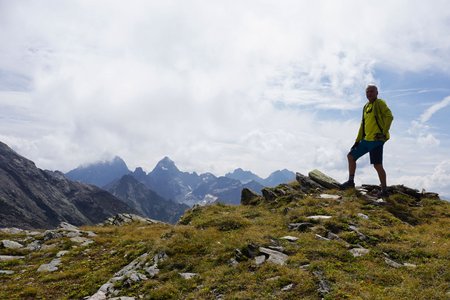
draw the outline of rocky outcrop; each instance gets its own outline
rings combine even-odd
[[[44,171],[36,167],[34,163],[16,153],[5,144],[0,142],[0,227],[17,227],[26,229],[35,228],[55,228],[62,220],[76,225],[93,224],[103,221],[107,217],[123,212],[136,212],[132,208],[109,193],[96,187],[68,180],[61,172]]]
[[[116,287],[118,286],[123,285],[131,285],[155,277],[159,272],[158,263],[163,262],[168,256],[164,253],[159,253],[153,257],[153,259],[149,261],[149,254],[145,252],[113,275],[113,277],[100,287],[96,293],[90,297],[86,297],[86,299],[90,300],[116,299],[112,296],[117,296],[121,290]]]
[[[244,205],[253,205],[259,203],[260,199],[261,201],[261,196],[258,194],[247,188],[243,188],[241,192],[241,204]]]
[[[105,226],[110,225],[121,226],[134,222],[142,222],[140,223],[150,224],[163,223],[163,222],[147,218],[142,217],[138,215],[132,214],[118,214],[105,220],[104,222],[100,223],[100,225]]]

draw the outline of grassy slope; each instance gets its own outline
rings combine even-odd
[[[321,299],[318,292],[319,280],[312,272],[320,270],[332,288],[324,299],[449,299],[450,286],[450,204],[444,201],[425,199],[419,203],[405,196],[393,195],[388,200],[389,204],[381,207],[371,205],[356,196],[353,191],[342,192],[330,191],[343,196],[342,201],[320,199],[310,196],[290,195],[273,203],[261,203],[256,206],[235,206],[215,205],[193,209],[187,212],[178,225],[151,225],[135,224],[119,227],[83,227],[97,233],[94,244],[86,247],[75,247],[67,238],[45,242],[56,245],[51,249],[34,252],[0,249],[0,255],[11,254],[27,255],[24,261],[0,262],[0,270],[16,270],[14,275],[0,275],[0,299],[79,299],[92,294],[116,272],[141,254],[147,252],[151,255],[164,251],[170,257],[159,265],[161,271],[157,277],[128,286],[122,286],[122,295],[141,296],[145,299],[215,299],[220,294],[225,299]],[[235,249],[245,250],[250,245],[262,246],[279,245],[289,257],[286,265],[282,266],[267,262],[257,267],[254,259],[244,260],[233,266],[229,260],[235,257]],[[306,217],[315,214],[332,215],[332,219],[316,221],[314,228],[303,232],[288,230],[288,223],[307,221]],[[50,262],[59,250],[71,250],[62,260],[63,264],[58,271],[51,273],[36,273],[40,264]],[[344,243],[358,244],[371,250],[368,255],[354,258]],[[416,268],[393,268],[385,263],[385,253],[397,262],[416,264]],[[325,236],[330,230],[346,241],[327,241],[316,239],[316,233]],[[200,275],[188,281],[180,277],[179,272],[192,272]],[[367,238],[361,241],[355,232],[349,229],[350,224],[355,225]],[[288,235],[298,237],[297,242],[290,242],[279,238]],[[292,283],[294,287],[286,292],[281,289]],[[0,234],[0,239],[11,239],[15,237]],[[368,220],[359,217],[358,212],[369,216]]]

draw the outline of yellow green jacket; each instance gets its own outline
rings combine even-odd
[[[376,99],[373,103],[367,102],[363,109],[363,116],[356,141],[357,143],[363,139],[370,141],[385,141],[389,140],[390,136],[389,131],[391,124],[393,120],[393,116],[391,111],[388,107],[384,100],[380,99]]]

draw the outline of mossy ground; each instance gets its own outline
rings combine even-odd
[[[137,223],[119,227],[110,226],[106,227],[94,226],[81,228],[98,233],[94,244],[84,247],[77,246],[67,238],[47,241],[54,247],[34,252],[0,249],[0,255],[25,255],[25,259],[0,263],[0,270],[14,270],[12,275],[0,275],[0,299],[79,299],[93,294],[119,270],[140,255],[147,252],[152,256],[165,251],[168,258],[159,264],[160,272],[155,278],[121,287],[121,295],[147,299],[215,299],[221,295],[223,299],[320,299],[319,280],[313,273],[319,270],[332,287],[324,299],[450,299],[450,203],[426,198],[419,202],[402,195],[391,195],[386,206],[374,206],[357,197],[354,191],[327,191],[344,196],[340,201],[306,197],[284,197],[273,203],[262,202],[255,206],[229,206],[220,204],[192,209],[185,214],[178,225],[153,224],[145,225]],[[266,247],[275,245],[283,247],[289,259],[283,266],[267,262],[257,266],[254,259],[242,259],[236,265],[229,262],[236,257],[236,249],[245,249],[250,245]],[[60,270],[50,273],[36,273],[41,264],[50,262],[59,250],[70,250],[62,259]],[[314,223],[312,227],[304,232],[288,230],[288,224],[306,221]],[[355,258],[349,251],[349,245],[370,248],[370,254]],[[384,261],[387,256],[396,262],[414,264],[415,268],[407,267],[393,268]],[[337,234],[342,240],[318,240],[316,234],[324,236],[329,232]],[[315,221],[306,218],[312,215],[331,215],[332,219]],[[179,276],[183,272],[198,273],[197,277],[187,280]],[[26,239],[24,237],[0,234],[0,239]],[[295,243],[280,238],[287,235],[298,237]],[[366,238],[362,239],[349,226],[355,226]],[[291,289],[282,291],[289,284],[293,284]],[[361,218],[360,213],[367,215],[369,219]]]

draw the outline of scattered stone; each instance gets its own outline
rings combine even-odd
[[[46,244],[41,246],[41,250],[45,251],[53,249],[57,247],[57,244],[55,243],[53,244],[48,244],[48,245]]]
[[[293,230],[302,231],[302,232],[307,230],[308,228],[313,226],[313,224],[308,222],[304,222],[302,223],[291,223],[288,225],[288,229],[291,230]]]
[[[278,251],[262,247],[260,247],[259,250],[262,253],[269,255],[269,257],[267,260],[276,264],[283,265],[284,265],[288,258],[289,257],[285,254]]]
[[[268,248],[276,251],[282,252],[284,251],[284,247],[280,246],[276,246],[270,245],[272,246],[268,246]]]
[[[0,243],[0,248],[13,249],[19,249],[24,247],[23,245],[17,242],[9,240],[2,240]]]
[[[139,273],[135,271],[132,271],[126,274],[128,284],[129,283],[134,283],[149,279],[143,274]]]
[[[187,280],[192,279],[194,277],[195,277],[199,275],[196,273],[179,273],[181,277],[182,277]]]
[[[308,175],[312,180],[329,189],[339,189],[340,187],[340,183],[334,179],[326,175],[320,171],[316,169],[308,173]]]
[[[404,268],[405,267],[414,269],[417,268],[417,265],[409,263],[403,263]]]
[[[122,296],[118,297],[110,298],[110,300],[133,300],[137,299],[135,297]]]
[[[341,239],[338,235],[331,232],[328,232],[327,234],[327,238],[331,240],[336,240],[342,243],[344,243],[345,247],[350,247],[350,244],[345,241],[346,240]]]
[[[315,238],[319,240],[328,241],[329,241],[331,240],[318,234],[315,234]]]
[[[289,291],[293,289],[294,285],[293,283],[292,283],[288,285],[284,287],[283,287],[281,291]]]
[[[312,216],[308,216],[307,219],[318,220],[328,219],[332,218],[332,216],[322,215],[316,215]]]
[[[268,188],[263,188],[261,191],[265,200],[268,202],[272,202],[275,201],[276,198],[278,198],[278,196],[272,189]]]
[[[60,232],[53,230],[48,230],[44,232],[44,240],[46,241],[54,239],[59,239],[64,237],[64,234],[61,232]]]
[[[382,205],[386,203],[386,201],[381,198],[380,198],[376,200],[375,199],[375,203],[379,205]]]
[[[244,205],[254,205],[258,204],[261,199],[261,196],[251,190],[247,188],[243,188],[241,194],[241,204]]]
[[[130,285],[136,282],[147,279],[147,277],[139,272],[138,270],[142,269],[144,263],[148,256],[148,253],[145,253],[135,259],[127,265],[120,270],[114,274],[114,276],[101,286],[97,292],[91,296],[84,298],[89,300],[110,299],[110,295],[117,295],[118,291],[114,290],[114,283],[121,281],[128,285]]]
[[[312,273],[314,274],[319,281],[319,287],[317,290],[319,294],[323,297],[331,292],[331,286],[329,282],[326,279],[322,271],[313,271]]]
[[[94,241],[83,237],[74,237],[70,238],[71,241],[79,244],[82,246],[86,246],[90,244],[94,243]]]
[[[32,251],[36,251],[40,249],[41,249],[41,243],[38,241],[36,240],[27,245],[25,249],[28,250]]]
[[[384,259],[386,263],[390,266],[394,268],[401,268],[403,265],[396,262],[386,257],[384,258],[386,259]]]
[[[61,250],[63,251],[59,251],[56,255],[57,258],[59,258],[67,254],[68,253],[70,252],[66,250]]]
[[[266,261],[266,257],[263,255],[259,255],[261,256],[256,256],[255,259],[256,265],[260,265],[264,263]]]
[[[71,238],[75,237],[79,237],[81,236],[81,232],[79,231],[73,231],[65,233],[65,236]]]
[[[87,298],[84,299],[88,300],[105,300],[107,299],[106,294],[105,292],[98,290],[100,291],[98,291],[93,295]]]
[[[164,223],[159,221],[147,218],[142,217],[134,214],[122,213],[123,214],[118,214],[114,216],[107,219],[102,223],[100,225],[104,226],[109,225],[121,226],[127,224],[134,222],[139,222],[149,224]]]
[[[308,269],[310,266],[310,264],[304,264],[306,265],[302,265],[301,264],[300,269],[304,270],[308,270]]]
[[[159,272],[158,263],[163,261],[168,258],[167,254],[165,252],[161,252],[159,253],[153,257],[153,265],[152,265],[149,267],[144,268],[144,269],[150,276],[150,278],[152,278],[159,274]],[[148,265],[147,263],[146,265]]]
[[[229,265],[234,266],[238,265],[239,263],[235,258],[231,258],[229,261]]]
[[[43,264],[38,268],[37,272],[53,272],[59,269],[58,268],[58,267],[61,263],[61,259],[59,258],[55,259],[54,259],[48,264]]]
[[[14,271],[8,270],[0,270],[0,274],[11,275],[15,273]]]
[[[369,220],[369,216],[366,215],[362,213],[358,213],[357,216],[363,219],[368,220]]]
[[[18,259],[24,259],[24,256],[18,256],[4,255],[0,255],[0,261],[10,261]]]
[[[354,257],[358,257],[366,255],[370,252],[370,250],[365,248],[354,248],[348,251],[350,251]]]
[[[288,240],[290,242],[294,242],[298,240],[299,238],[292,236],[283,236],[285,237],[281,237],[281,239]]]
[[[73,225],[66,222],[61,222],[59,226],[59,228],[63,229],[67,231],[76,231],[76,232],[80,231],[79,228]]]
[[[319,197],[323,199],[327,199],[338,200],[342,199],[342,196],[338,195],[324,194],[320,194]]]
[[[366,240],[367,238],[367,236],[360,232],[358,228],[356,226],[352,225],[350,225],[349,228],[350,230],[355,232],[358,236],[360,240]]]
[[[157,265],[152,265],[152,266],[145,268],[144,269],[150,277],[150,278],[154,278],[155,276],[159,274],[160,270],[158,269]]]

